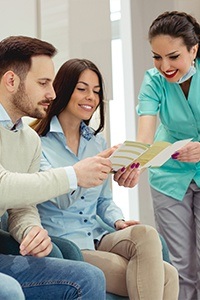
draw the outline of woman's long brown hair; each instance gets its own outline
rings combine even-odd
[[[78,81],[81,73],[87,69],[91,70],[97,74],[99,81],[100,90],[99,95],[99,108],[100,120],[98,128],[94,132],[95,135],[102,130],[103,130],[105,122],[104,109],[104,85],[102,76],[99,70],[95,64],[90,61],[86,59],[79,59],[71,59],[64,63],[58,71],[53,84],[55,90],[56,96],[55,100],[51,104],[49,107],[48,112],[46,117],[40,120],[36,120],[29,125],[41,136],[43,136],[47,134],[50,128],[50,123],[53,116],[58,116],[65,108],[68,104]],[[88,125],[89,125],[90,120],[83,121]]]

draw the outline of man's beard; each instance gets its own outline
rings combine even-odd
[[[44,109],[40,111],[39,108],[35,107],[34,106],[34,105],[29,97],[26,92],[25,89],[24,83],[21,82],[18,88],[18,91],[13,96],[12,100],[13,104],[18,112],[23,116],[26,116],[34,118],[41,119],[45,117],[46,116],[46,112]],[[44,101],[47,102],[48,102],[48,100]]]

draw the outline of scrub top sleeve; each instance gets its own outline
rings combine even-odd
[[[140,115],[157,115],[158,111],[159,111],[161,95],[161,84],[158,76],[153,76],[150,72],[146,72],[140,89],[139,96],[138,95],[139,102],[136,108],[137,114]]]

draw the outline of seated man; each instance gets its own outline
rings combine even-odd
[[[19,282],[23,290],[26,299],[81,299],[95,299],[97,294],[99,299],[105,299],[105,278],[101,270],[86,263],[49,258],[37,258],[49,254],[52,248],[52,243],[46,231],[39,225],[37,208],[33,205],[53,197],[76,190],[77,186],[86,187],[91,187],[101,184],[107,177],[111,169],[111,164],[108,159],[99,156],[87,159],[71,167],[60,168],[38,174],[40,161],[41,149],[39,136],[28,126],[24,124],[21,118],[25,116],[43,118],[46,114],[47,108],[55,97],[55,93],[52,84],[54,77],[54,68],[52,58],[56,51],[52,45],[43,41],[29,37],[13,36],[0,41],[0,153],[0,217],[7,209],[10,217],[10,229],[15,231],[17,240],[21,242],[31,228],[31,238],[30,243],[34,249],[31,254],[39,257],[27,256],[16,256],[0,254],[0,272],[9,275]],[[21,255],[27,254],[22,242],[21,247]],[[84,173],[88,173],[87,178]]]

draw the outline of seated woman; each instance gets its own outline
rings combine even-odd
[[[118,295],[127,296],[131,299],[176,300],[178,296],[178,275],[176,269],[168,263],[163,262],[161,244],[157,231],[152,227],[133,220],[125,221],[121,210],[113,201],[108,179],[100,186],[93,188],[79,188],[74,192],[52,199],[38,206],[43,226],[48,230],[49,235],[71,240],[79,246],[86,261],[102,269],[105,275],[107,284],[107,291]],[[46,118],[35,123],[33,127],[41,137],[43,152],[43,157],[41,163],[41,170],[63,166],[72,165],[84,158],[96,155],[106,149],[106,143],[100,132],[104,126],[104,96],[102,76],[97,67],[90,61],[83,59],[71,59],[62,65],[57,74],[54,82],[54,86],[57,97],[51,104]],[[98,108],[99,114],[99,127],[95,130],[88,126],[94,113]],[[100,225],[96,218],[97,214],[106,224],[116,229],[113,233],[106,232]],[[132,180],[137,180],[137,170],[133,170]]]

